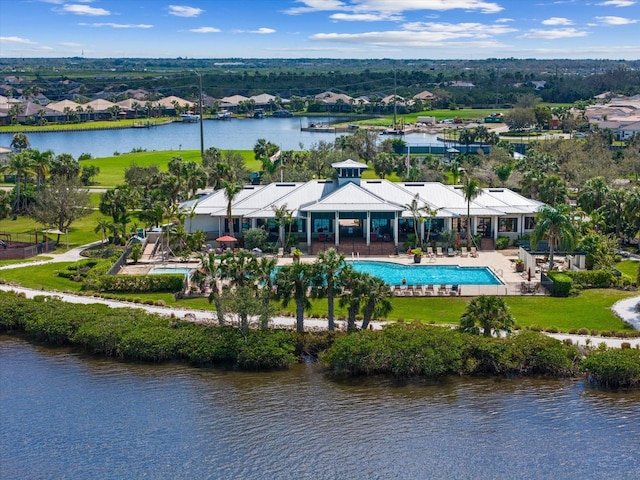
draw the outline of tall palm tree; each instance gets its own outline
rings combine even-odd
[[[9,155],[9,160],[7,164],[3,166],[3,172],[15,175],[15,190],[16,192],[14,204],[14,214],[23,209],[23,203],[21,187],[22,187],[23,182],[26,190],[27,179],[33,172],[33,161],[28,151],[21,151],[21,152]]]
[[[460,320],[460,329],[465,332],[479,334],[481,328],[485,337],[490,337],[493,331],[503,331],[510,332],[515,320],[508,311],[508,307],[502,298],[494,295],[480,295],[469,302],[466,310]]]
[[[578,206],[580,207],[588,214],[600,208],[604,204],[610,188],[604,177],[598,176],[600,177],[594,177],[586,181],[578,196],[577,201]]]
[[[229,235],[234,236],[234,229],[232,213],[232,204],[237,195],[243,190],[243,186],[239,184],[232,182],[225,181],[224,184],[225,196],[227,200],[227,213]]]
[[[372,275],[367,274],[362,278],[364,290],[364,294],[362,310],[363,316],[363,322],[361,328],[363,330],[367,329],[372,319],[378,317],[384,317],[392,310],[393,306],[390,300],[392,292],[389,286],[381,279]]]
[[[364,274],[356,271],[350,265],[341,270],[340,281],[344,288],[344,293],[340,296],[339,305],[347,308],[347,331],[351,332],[356,330],[356,316],[360,310],[363,302],[363,296],[365,295],[367,286]]]
[[[462,189],[465,199],[467,203],[467,217],[466,234],[467,248],[470,248],[471,244],[472,236],[471,229],[470,210],[470,206],[471,202],[481,194],[481,190],[479,184],[477,180],[466,176]]]
[[[275,257],[269,256],[262,256],[256,261],[252,276],[257,283],[259,288],[259,293],[262,298],[263,306],[264,310],[261,315],[260,322],[262,330],[268,328],[269,317],[268,313],[274,288],[274,273],[276,272],[277,260]]]
[[[554,251],[560,244],[567,250],[573,250],[577,243],[578,232],[572,221],[571,207],[566,204],[561,204],[554,208],[547,206],[543,207],[536,216],[534,228],[531,233],[531,245],[535,247],[539,241],[546,238],[549,244],[549,271],[553,268]]]
[[[30,154],[33,161],[33,168],[36,174],[36,183],[39,188],[45,183],[46,176],[48,173],[52,163],[54,156],[54,152],[50,149],[42,152],[36,149],[29,149]]]
[[[345,259],[344,255],[338,253],[333,247],[323,252],[318,253],[313,271],[314,275],[313,283],[312,296],[317,297],[326,296],[328,307],[328,331],[335,331],[334,310],[335,312],[335,297],[340,294],[342,290],[340,280],[340,275],[342,270],[346,265]]]
[[[221,294],[221,288],[219,284],[220,272],[215,252],[212,251],[207,254],[199,254],[199,259],[201,263],[200,270],[204,273],[206,281],[210,286],[211,290],[208,299],[209,303],[213,303],[216,309],[216,316],[219,324],[223,326],[225,317]]]
[[[102,233],[102,240],[103,244],[106,243],[107,237],[107,232],[109,231],[110,225],[109,227],[110,222],[106,219],[100,219],[94,228],[94,232],[97,233]]]
[[[312,308],[307,294],[308,290],[312,285],[312,267],[310,264],[296,263],[290,265],[286,265],[280,268],[276,275],[276,286],[277,284],[276,297],[281,301],[283,306],[286,308],[292,299],[296,302],[296,330],[301,333],[304,332],[304,311]]]

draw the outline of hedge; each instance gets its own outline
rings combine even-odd
[[[582,288],[609,288],[614,284],[615,278],[611,270],[589,270],[571,271],[563,272],[572,279],[574,285],[576,285]]]
[[[610,388],[623,388],[636,387],[640,386],[640,350],[630,349],[607,349],[609,350],[597,351],[590,355],[583,361],[581,366],[586,371],[588,381],[595,385]]]
[[[573,280],[570,276],[563,272],[552,271],[547,273],[547,275],[554,283],[553,296],[558,297],[567,297],[570,295],[573,284]]]
[[[96,278],[93,290],[97,291],[116,292],[142,293],[147,292],[165,292],[174,293],[184,290],[185,276],[180,274],[167,274],[165,275],[104,275]]]

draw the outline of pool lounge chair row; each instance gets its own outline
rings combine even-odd
[[[443,284],[436,288],[434,285],[411,285],[395,286],[393,290],[394,296],[423,296],[442,295],[459,296],[461,292],[460,286],[455,284],[450,287]]]

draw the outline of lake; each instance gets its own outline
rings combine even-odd
[[[300,364],[285,372],[249,373],[190,367],[181,364],[147,365],[91,357],[66,349],[35,346],[13,337],[0,336],[0,477],[4,479],[207,479],[423,479],[427,478],[488,479],[538,478],[617,479],[640,479],[640,464],[636,455],[640,446],[640,392],[614,393],[587,388],[581,380],[564,380],[457,378],[436,382],[400,382],[379,377],[338,381],[326,376],[317,364]]]
[[[150,128],[136,128],[90,131],[43,133],[28,133],[31,146],[42,151],[51,148],[56,154],[68,153],[77,158],[83,153],[89,153],[95,158],[112,156],[115,151],[122,153],[130,152],[133,148],[142,148],[148,151],[173,150],[200,150],[200,128],[198,123],[176,123]],[[301,127],[305,127],[313,121],[319,121],[319,117],[294,117],[290,118],[236,119],[222,121],[208,120],[203,121],[205,148],[252,150],[257,140],[263,138],[278,145],[284,150],[292,150],[307,149],[319,141],[334,142],[337,137],[345,134],[301,131]],[[403,139],[411,145],[434,144],[442,145],[433,134],[410,134]],[[0,134],[0,146],[9,146],[14,134]],[[324,123],[331,119],[321,118]],[[381,140],[389,137],[380,136]]]

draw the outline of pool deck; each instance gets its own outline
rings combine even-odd
[[[423,256],[421,265],[453,265],[471,267],[488,267],[502,281],[504,285],[465,285],[461,287],[460,296],[476,296],[482,294],[503,296],[508,295],[522,295],[521,288],[522,282],[534,284],[540,282],[540,272],[532,276],[530,283],[527,278],[527,273],[520,273],[515,271],[514,261],[517,257],[517,250],[513,249],[498,251],[479,251],[476,257],[467,256],[439,257],[435,256],[431,257]],[[388,256],[347,257],[347,260],[382,261],[405,265],[414,265],[413,255],[401,254]],[[278,265],[284,265],[291,264],[293,260],[287,257],[278,259]],[[316,256],[302,256],[300,262],[311,263],[315,260]],[[537,294],[542,295],[546,294],[545,290],[540,288]]]

